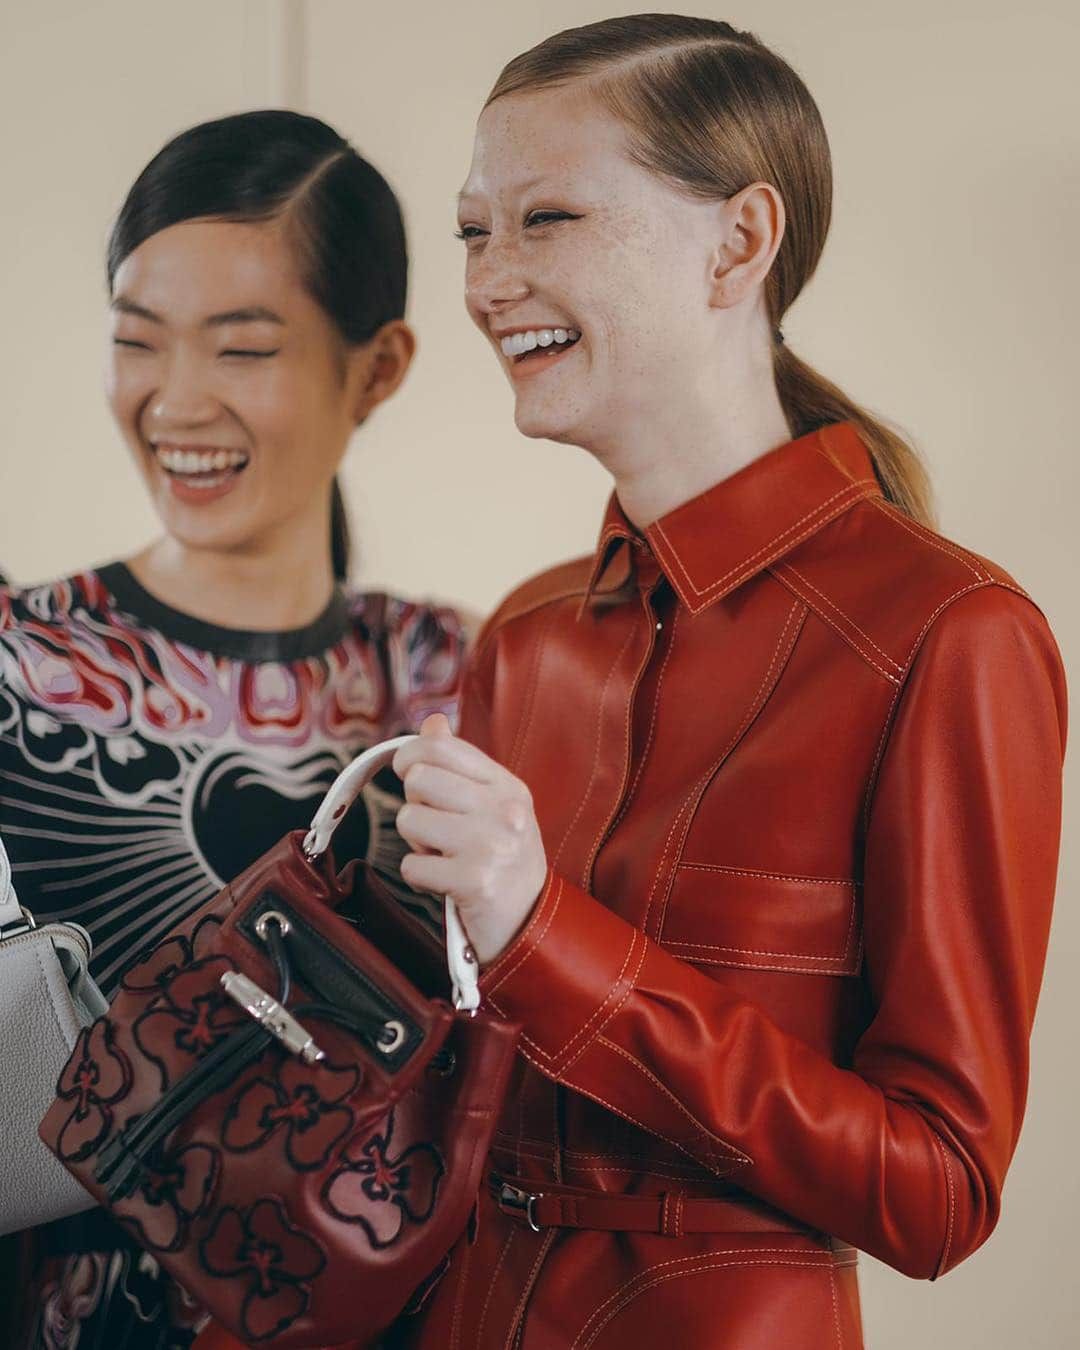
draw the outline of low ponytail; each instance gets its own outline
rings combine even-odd
[[[337,581],[343,583],[348,580],[351,544],[348,516],[339,480],[335,475],[331,489],[331,506],[330,539],[333,575]]]
[[[774,374],[780,402],[795,438],[824,426],[841,421],[852,422],[869,452],[876,476],[887,499],[922,524],[934,524],[929,481],[921,459],[907,441],[848,397],[842,390],[793,353],[785,343],[774,344]]]

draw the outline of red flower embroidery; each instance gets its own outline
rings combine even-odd
[[[129,992],[156,994],[164,992],[173,979],[196,958],[202,956],[213,937],[221,927],[222,919],[210,914],[200,921],[189,939],[183,936],[173,937],[159,944],[143,957],[135,961],[124,970],[120,983],[121,987]]]
[[[203,1265],[211,1275],[220,1278],[243,1277],[247,1286],[239,1316],[246,1340],[262,1342],[285,1331],[309,1307],[311,1282],[322,1272],[326,1263],[322,1250],[308,1235],[288,1222],[282,1203],[275,1199],[258,1200],[244,1213],[230,1206],[220,1212],[209,1235],[198,1245]]]
[[[186,1241],[188,1222],[206,1210],[211,1199],[220,1169],[216,1150],[204,1145],[194,1144],[181,1149],[176,1154],[164,1156],[155,1166],[148,1166],[138,1187],[143,1201],[134,1200],[122,1206],[119,1216],[140,1228],[147,1244],[153,1248],[166,1251],[177,1250]],[[129,1204],[133,1212],[127,1212]]]
[[[345,1165],[330,1176],[323,1190],[323,1198],[331,1212],[344,1221],[360,1223],[375,1249],[387,1247],[397,1240],[407,1222],[422,1223],[430,1217],[435,1205],[439,1183],[445,1169],[442,1159],[434,1147],[426,1143],[414,1144],[396,1157],[391,1157],[390,1144],[395,1118],[392,1111],[386,1121],[385,1134],[377,1133],[357,1148],[351,1145],[344,1153]]]
[[[226,1148],[239,1153],[260,1147],[276,1132],[284,1130],[286,1155],[291,1165],[298,1170],[310,1170],[325,1164],[334,1146],[347,1132],[353,1121],[353,1112],[341,1104],[356,1088],[360,1076],[357,1069],[323,1064],[307,1067],[291,1057],[282,1064],[276,1079],[258,1078],[249,1083],[228,1108],[223,1123],[222,1140]]]
[[[168,1090],[171,1071],[179,1077],[247,1019],[241,1009],[226,996],[219,983],[221,974],[232,969],[232,964],[226,957],[212,957],[190,964],[171,977],[162,994],[135,1021],[133,1029],[134,1038],[144,1054],[158,1066],[162,1077],[162,1090]]]
[[[80,1162],[92,1155],[111,1130],[113,1117],[110,1107],[127,1095],[131,1084],[131,1071],[128,1059],[114,1046],[112,1029],[106,1019],[100,1019],[80,1032],[73,1051],[58,1080],[56,1094],[60,1099],[74,1102],[73,1111],[61,1129],[57,1144],[58,1155],[65,1161]]]

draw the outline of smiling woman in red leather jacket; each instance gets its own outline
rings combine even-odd
[[[992,1230],[1025,1105],[1029,1036],[1047,943],[1059,834],[1066,695],[1059,656],[1043,615],[1005,571],[927,528],[924,483],[911,450],[788,351],[776,328],[820,257],[831,209],[828,146],[814,102],[794,71],[750,35],[704,20],[646,16],[561,34],[509,64],[483,112],[461,208],[469,312],[511,378],[521,432],[585,447],[612,473],[615,489],[594,555],[553,569],[518,589],[489,621],[473,665],[460,741],[435,720],[396,760],[408,794],[398,825],[415,850],[403,869],[412,885],[455,896],[478,954],[488,1006],[523,1025],[519,1075],[505,1113],[475,1228],[401,1339],[425,1347],[609,1350],[658,1345],[763,1350],[861,1346],[855,1247],[913,1276],[935,1278],[975,1250]]]

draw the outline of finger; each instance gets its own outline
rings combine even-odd
[[[419,728],[419,735],[424,736],[441,736],[446,737],[454,735],[449,720],[444,713],[435,713],[427,716]]]
[[[394,771],[403,781],[410,766],[421,762],[431,764],[480,783],[494,783],[506,772],[475,746],[452,735],[423,735],[411,741],[396,752],[393,762]]]
[[[437,853],[423,855],[410,853],[403,858],[400,865],[400,873],[406,884],[415,890],[428,892],[441,898],[452,894],[458,878],[458,867],[454,860]]]
[[[462,842],[462,822],[466,818],[423,805],[407,803],[397,812],[397,828],[400,835],[414,848],[435,851],[450,857],[457,852]]]
[[[445,811],[461,813],[473,811],[480,806],[483,794],[480,785],[461,775],[424,762],[413,765],[408,771],[404,780],[405,796],[407,801],[439,808]]]

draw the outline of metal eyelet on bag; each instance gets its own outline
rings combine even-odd
[[[427,1067],[427,1072],[446,1078],[451,1077],[456,1069],[457,1059],[454,1051],[444,1047],[433,1056]]]
[[[263,942],[268,941],[268,927],[271,922],[277,926],[282,937],[286,936],[291,930],[291,924],[288,918],[277,910],[267,910],[259,916],[254,925],[255,932]]]
[[[390,1020],[385,1023],[376,1041],[377,1048],[382,1054],[387,1055],[393,1054],[404,1042],[406,1038],[406,1030],[402,1023],[396,1020]]]

